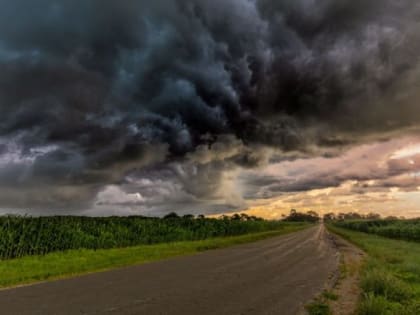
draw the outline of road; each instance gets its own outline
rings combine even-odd
[[[152,315],[156,314],[207,315],[263,314],[290,315],[298,314],[305,303],[322,291],[328,280],[338,267],[337,253],[322,224],[302,231],[253,243],[223,249],[208,251],[197,255],[172,259],[164,261],[83,276],[71,279],[43,283],[35,285],[0,291],[0,313],[11,315],[40,314],[44,315],[55,314],[137,314]]]

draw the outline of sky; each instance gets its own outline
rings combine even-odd
[[[22,0],[0,0],[0,214],[11,213],[35,215],[163,215],[169,212],[215,215],[240,211],[270,218],[278,218],[292,208],[325,212],[353,211],[412,217],[420,215],[420,57],[420,4],[414,0],[159,0],[152,1],[74,0],[40,0],[35,4]]]

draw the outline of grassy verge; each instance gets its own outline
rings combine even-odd
[[[0,287],[7,287],[35,282],[63,278],[88,273],[107,270],[115,268],[161,260],[173,257],[192,254],[207,250],[221,248],[261,240],[268,238],[298,231],[313,225],[305,224],[294,224],[285,226],[281,229],[269,232],[257,233],[231,237],[215,238],[199,241],[191,241],[167,243],[114,249],[100,250],[71,250],[63,252],[50,253],[44,256],[29,256],[17,259],[0,261]]]
[[[358,310],[358,315],[416,315],[420,314],[420,244],[413,242],[394,240],[370,234],[329,226],[329,230],[341,236],[363,249],[369,256],[363,266],[362,272],[361,287],[363,291],[363,298]]]
[[[305,305],[306,312],[310,315],[332,315],[333,313],[330,306],[329,302],[332,301],[336,301],[339,297],[334,293],[330,291],[324,290],[321,295],[320,295],[314,299],[311,303]]]
[[[330,308],[324,297],[319,297],[319,298],[311,303],[306,305],[305,308],[307,311],[309,315],[332,315]]]

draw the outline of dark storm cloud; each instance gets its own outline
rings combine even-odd
[[[310,147],[339,147],[352,145],[360,139],[379,136],[385,131],[395,131],[418,123],[417,107],[419,75],[419,5],[414,1],[254,0],[128,1],[95,0],[87,1],[64,1],[41,0],[35,5],[23,0],[10,1],[0,0],[0,192],[0,206],[14,207],[87,208],[93,204],[95,195],[107,185],[120,185],[130,173],[142,178],[145,167],[166,169],[175,162],[198,176],[191,181],[183,180],[180,173],[167,174],[167,180],[176,182],[190,197],[202,200],[215,194],[223,174],[239,167],[251,168],[269,161],[262,147],[270,147],[285,151],[307,152]],[[11,197],[18,190],[25,198]]]

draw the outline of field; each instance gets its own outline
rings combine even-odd
[[[0,240],[2,247],[1,254],[3,258],[0,262],[0,287],[4,287],[64,277],[159,260],[182,255],[188,255],[207,250],[255,241],[300,230],[312,225],[306,223],[290,223],[250,219],[250,220],[174,218],[163,219],[134,217],[128,218],[89,218],[67,217],[31,218],[19,217],[2,217]]]
[[[30,255],[44,255],[48,253],[76,249],[106,249],[173,242],[203,240],[216,237],[236,236],[251,233],[258,233],[281,229],[291,224],[277,221],[268,221],[246,216],[237,216],[230,218],[219,219],[183,217],[173,215],[166,218],[124,217],[93,218],[85,217],[31,217],[9,216],[0,217],[0,260],[18,258]]]
[[[357,222],[341,222],[335,225],[329,224],[329,229],[333,232],[343,237],[363,249],[369,255],[362,269],[361,287],[363,292],[362,300],[358,311],[358,315],[416,315],[420,314],[420,244],[408,241],[387,238],[373,234],[385,233],[381,227],[399,226],[411,229],[414,224],[403,222],[394,222],[390,225],[389,222],[380,222],[380,224],[369,222]],[[356,229],[366,229],[372,234],[356,231]],[[408,235],[401,231],[399,235]]]
[[[413,220],[363,220],[343,221],[339,221],[335,223],[336,226],[361,232],[364,232],[390,238],[397,239],[420,242],[420,219],[415,219]]]

